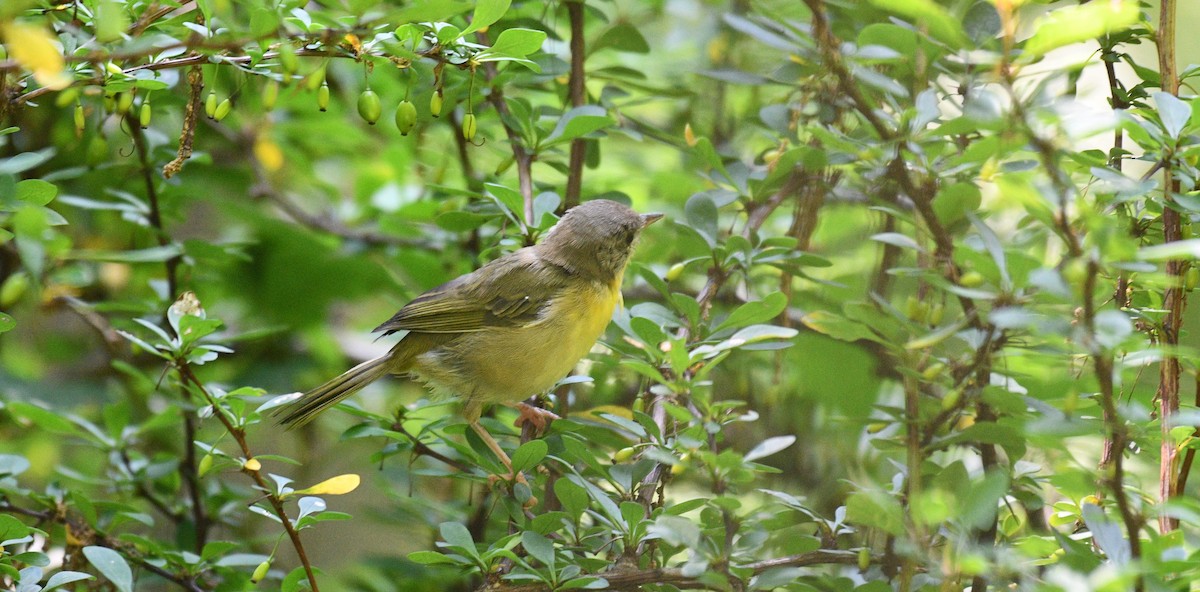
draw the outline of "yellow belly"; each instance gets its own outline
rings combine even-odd
[[[570,289],[550,304],[538,320],[520,327],[497,327],[463,335],[418,357],[415,362],[416,373],[426,381],[467,399],[468,405],[484,402],[515,402],[546,391],[571,371],[581,358],[585,356],[607,327],[620,296],[619,280],[612,286],[586,284],[579,289]]]

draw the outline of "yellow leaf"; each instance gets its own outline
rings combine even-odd
[[[0,33],[11,57],[24,68],[32,73],[39,84],[51,89],[58,90],[68,87],[73,80],[65,70],[65,61],[62,54],[54,42],[53,36],[42,27],[18,22],[10,22],[0,25]]]
[[[284,164],[284,155],[280,147],[271,139],[260,134],[254,143],[253,150],[255,157],[267,172],[275,172],[281,170]]]
[[[329,479],[303,490],[296,491],[295,494],[316,495],[341,495],[354,491],[359,485],[361,480],[357,474],[344,474]]]
[[[628,408],[616,405],[601,405],[590,409],[573,413],[574,416],[595,420],[603,420],[600,414],[607,414],[631,420],[633,419],[632,411]]]

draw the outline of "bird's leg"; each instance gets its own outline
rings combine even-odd
[[[519,414],[513,425],[521,429],[527,421],[534,429],[536,434],[544,433],[547,426],[550,422],[556,419],[561,419],[558,415],[549,410],[531,405],[524,402],[519,402],[515,406]]]
[[[508,475],[502,477],[507,481],[515,480],[520,483],[528,484],[521,472],[514,471],[509,457],[490,433],[476,420],[468,422],[470,426],[508,470]]]

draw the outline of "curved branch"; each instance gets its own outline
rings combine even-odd
[[[684,574],[680,568],[656,568],[654,569],[623,569],[594,575],[602,577],[608,582],[608,588],[617,590],[632,589],[651,584],[670,584],[684,588],[710,588],[710,585],[702,583],[700,578]],[[739,568],[749,568],[756,576],[770,569],[782,567],[802,567],[820,565],[858,565],[860,558],[859,553],[854,551],[834,550],[825,549],[801,554],[769,559],[739,566]],[[499,583],[481,587],[477,592],[545,592],[551,589],[542,584],[528,584],[514,585]],[[868,558],[871,564],[882,564],[884,557],[880,554],[873,554]]]

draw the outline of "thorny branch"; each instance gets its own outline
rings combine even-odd
[[[313,592],[318,592],[319,588],[314,572],[300,537],[279,496],[263,476],[261,470],[249,467],[243,464],[242,471],[250,477],[271,506],[274,513],[279,519],[300,561]],[[187,389],[188,384],[207,401],[214,409],[213,415],[218,419],[237,443],[244,458],[248,460],[255,458],[247,442],[245,430],[232,422],[225,411],[213,397],[202,382],[198,379],[187,362],[179,359],[174,365]]]
[[[656,569],[640,569],[618,570],[596,574],[604,578],[609,583],[606,589],[619,590],[638,590],[640,586],[655,584],[669,584],[684,588],[719,589],[692,576],[685,575],[680,568],[658,568]],[[755,575],[760,574],[770,569],[781,567],[802,567],[818,565],[856,565],[860,558],[857,552],[837,550],[818,550],[807,553],[764,560],[744,565],[738,567],[748,569]],[[501,583],[482,588],[477,592],[546,592],[550,589],[543,584],[515,585]],[[885,558],[881,555],[873,554],[868,559],[873,564],[882,563]]]

